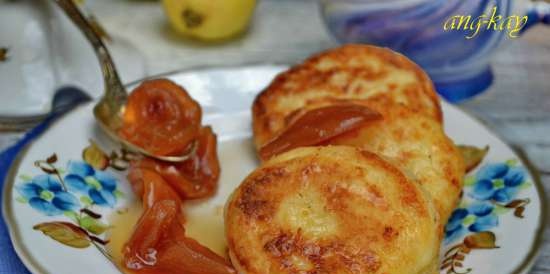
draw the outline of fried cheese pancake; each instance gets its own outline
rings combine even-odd
[[[378,154],[393,159],[397,165],[411,173],[430,194],[433,199],[443,226],[458,203],[463,185],[463,180],[465,169],[462,155],[451,140],[447,137],[439,123],[424,115],[401,105],[382,101],[369,101],[361,103],[382,114],[383,119],[370,122],[356,131],[338,136],[330,140],[327,144],[355,146]]]
[[[404,56],[388,49],[364,45],[347,45],[339,48],[329,50],[316,55],[278,75],[267,88],[262,91],[256,98],[252,107],[253,117],[253,125],[255,144],[258,149],[283,130],[292,114],[314,101],[326,101],[332,99],[360,100],[369,98],[384,97],[424,113],[440,122],[443,120],[439,101],[431,81],[424,71],[413,62]]]
[[[225,218],[229,255],[235,268],[242,274],[275,274],[298,273],[335,274],[367,273],[388,274],[438,274],[437,268],[439,248],[438,217],[430,197],[420,185],[391,163],[374,154],[361,149],[347,146],[327,146],[298,148],[270,159],[249,175],[235,191],[226,205]]]

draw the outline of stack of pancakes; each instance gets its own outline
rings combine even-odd
[[[382,119],[370,122],[358,129],[332,138],[322,146],[293,149],[264,161],[260,167],[247,177],[228,202],[226,210],[226,228],[230,258],[241,274],[291,273],[328,273],[431,274],[438,273],[438,256],[443,227],[459,199],[465,169],[461,154],[443,131],[440,102],[426,73],[406,57],[387,49],[362,45],[348,45],[316,55],[280,75],[254,100],[253,111],[254,142],[258,151],[285,130],[303,112],[343,102],[365,106],[381,114]]]

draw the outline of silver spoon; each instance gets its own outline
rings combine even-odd
[[[105,94],[95,106],[93,111],[94,115],[100,126],[111,138],[119,142],[129,150],[143,154],[150,157],[169,162],[180,162],[188,159],[194,149],[190,149],[185,155],[177,156],[157,156],[144,149],[129,142],[118,136],[117,132],[122,125],[122,114],[124,113],[128,94],[118,75],[117,71],[110,55],[106,47],[101,39],[86,18],[72,0],[54,0],[58,5],[80,30],[86,37],[91,44],[101,65],[105,88]]]

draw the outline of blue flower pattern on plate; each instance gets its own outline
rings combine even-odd
[[[44,173],[37,175],[20,174],[19,177],[23,182],[14,186],[20,196],[15,198],[18,202],[28,205],[39,213],[48,216],[55,216],[62,215],[66,218],[59,220],[50,220],[36,224],[31,229],[41,232],[56,242],[72,248],[86,248],[93,246],[109,259],[105,246],[109,241],[106,232],[112,227],[104,220],[102,211],[96,211],[101,207],[115,208],[119,196],[123,198],[124,194],[117,188],[117,180],[113,175],[103,170],[110,166],[94,165],[100,161],[110,161],[114,158],[119,159],[124,151],[113,151],[110,157],[97,147],[94,142],[90,140],[90,144],[83,151],[82,157],[84,161],[68,161],[65,169],[57,167],[58,157],[56,152],[44,159],[35,160],[33,165]],[[125,167],[116,166],[115,170],[124,171]]]
[[[513,202],[519,192],[527,183],[526,172],[523,168],[516,165],[516,161],[511,160],[504,163],[498,163],[488,164],[480,168],[474,176],[467,177],[464,190],[465,196],[471,198],[469,203],[464,198],[462,205],[453,211],[445,227],[445,245],[460,239],[467,234],[491,230],[499,225],[499,214],[506,211],[506,204]]]
[[[470,191],[469,196],[477,200],[491,200],[502,203],[508,203],[516,196],[519,189],[525,178],[524,170],[522,168],[503,163],[491,164],[483,167],[476,173],[476,180],[471,192]]]
[[[34,209],[45,215],[50,216],[61,215],[70,211],[78,211],[82,206],[83,202],[85,206],[90,204],[111,208],[115,206],[117,202],[117,182],[116,178],[107,172],[95,169],[90,165],[82,161],[69,161],[67,165],[67,171],[63,177],[61,173],[53,174],[42,174],[32,177],[28,176],[23,183],[16,186],[16,189],[21,196],[19,199],[27,203]]]
[[[470,232],[476,232],[487,231],[497,226],[498,226],[498,217],[494,212],[495,206],[488,202],[476,202],[466,207],[460,207],[455,210],[450,217],[446,226],[445,227],[445,244],[450,243],[456,240]]]
[[[17,186],[16,188],[18,192],[29,204],[34,209],[46,215],[51,216],[59,215],[66,211],[72,211],[78,209],[80,206],[78,199],[72,194],[64,189],[61,183],[54,177],[50,175],[42,174],[36,176],[29,181]]]
[[[95,169],[87,163],[79,161],[71,161],[68,163],[67,174],[64,178],[66,184],[70,191],[84,195],[88,195],[95,204],[101,206],[114,207],[117,199],[115,193],[117,185],[117,181],[113,176],[106,172]]]

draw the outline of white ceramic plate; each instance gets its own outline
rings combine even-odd
[[[92,140],[106,152],[121,150],[100,132],[92,116],[91,104],[77,109],[56,123],[27,149],[13,167],[5,185],[3,211],[17,253],[31,272],[64,274],[85,273],[119,273],[118,269],[100,252],[102,244],[91,245],[80,229],[69,229],[79,226],[101,239],[109,239],[109,230],[119,229],[116,221],[105,233],[102,224],[108,224],[113,218],[107,217],[130,214],[127,209],[135,200],[126,181],[124,172],[109,168],[104,171],[95,170],[83,164],[82,151]],[[468,175],[463,200],[447,228],[447,236],[441,252],[441,273],[503,274],[510,273],[526,273],[532,264],[538,249],[544,220],[544,202],[539,183],[516,153],[480,123],[455,107],[443,103],[446,132],[456,143],[480,146],[490,145],[490,151],[480,166]],[[205,123],[212,125],[219,138],[219,153],[222,169],[219,191],[212,199],[189,205],[187,214],[189,222],[187,229],[190,236],[219,252],[225,250],[218,242],[223,239],[223,222],[221,210],[229,194],[258,163],[252,146],[249,109],[254,96],[285,66],[245,66],[247,67],[207,69],[164,75],[185,87],[206,108]],[[79,210],[85,207],[103,216],[95,220]],[[49,163],[45,160],[55,153],[58,159]],[[66,185],[66,192],[60,183]]]

